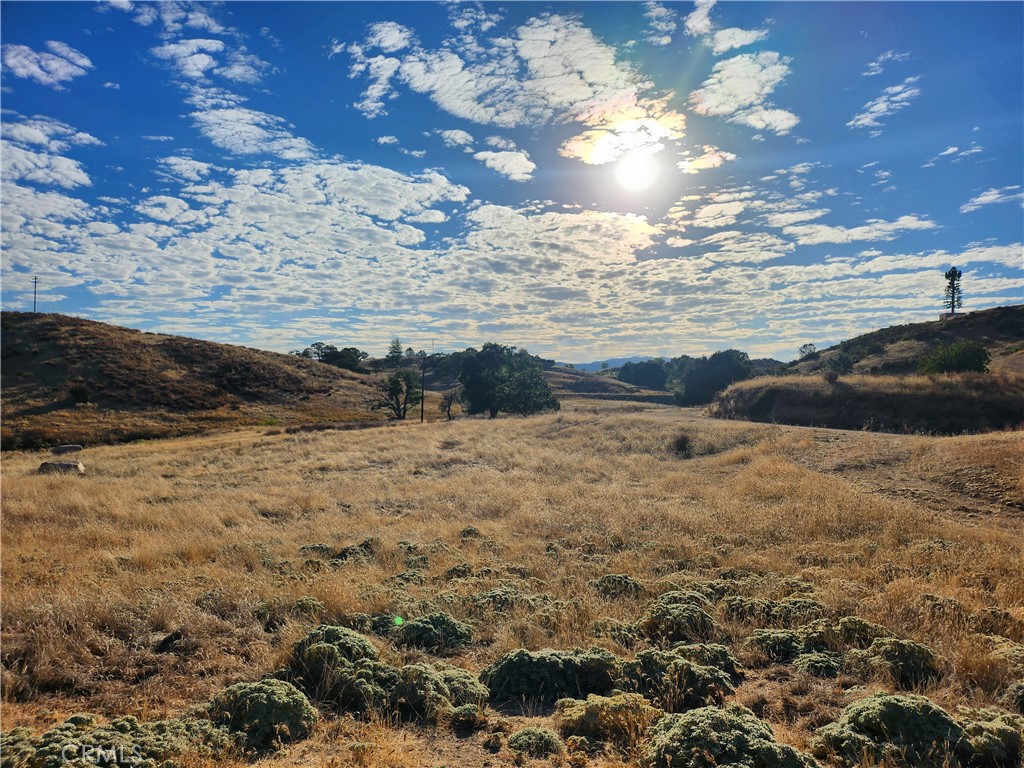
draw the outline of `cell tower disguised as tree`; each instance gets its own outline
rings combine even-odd
[[[962,276],[962,272],[954,266],[949,269],[945,274],[947,282],[945,293],[944,307],[949,309],[949,314],[955,314],[955,310],[962,307],[962,293],[960,282]]]

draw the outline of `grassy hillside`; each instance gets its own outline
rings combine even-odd
[[[611,375],[596,373],[561,367],[557,367],[544,372],[544,377],[557,398],[576,397],[601,400],[628,400],[669,404],[674,403],[671,393],[647,390],[619,380]]]
[[[375,420],[361,405],[370,378],[307,359],[181,337],[153,334],[61,315],[4,312],[2,318],[3,448],[44,446],[62,442],[96,443],[191,433],[211,428],[274,422]]]
[[[842,720],[844,710],[876,693],[921,694],[964,723],[1010,716],[1012,684],[1024,675],[1024,566],[1020,544],[1024,434],[1012,433],[947,438],[799,429],[714,420],[662,406],[569,400],[561,413],[493,421],[473,419],[348,432],[266,434],[266,429],[86,449],[89,474],[78,479],[36,475],[37,456],[15,451],[2,465],[3,727],[43,732],[78,712],[155,721],[210,700],[229,684],[258,681],[291,663],[293,646],[320,622],[358,627],[386,670],[408,669],[423,681],[431,664],[450,664],[475,676],[511,651],[600,647],[621,669],[677,644],[658,627],[690,632],[690,619],[708,617],[687,652],[710,654],[691,667],[673,653],[690,707],[699,701],[746,706],[769,730],[759,749],[773,749],[772,740],[817,755],[821,767],[891,765],[857,757],[841,764],[821,741],[822,729]],[[585,750],[556,763],[516,758],[509,737],[525,727],[545,727],[571,738],[576,727],[541,695],[558,677],[523,671],[524,699],[505,702],[499,685],[477,713],[487,720],[474,730],[387,714],[338,715],[327,689],[312,736],[254,764],[268,768],[392,768],[574,765],[592,768],[640,768],[651,749],[649,718],[625,708]],[[451,648],[409,646],[392,617],[411,621],[440,611],[469,626],[468,643]],[[242,757],[196,755],[176,761],[191,768],[255,765]],[[854,747],[885,741],[880,726]],[[801,643],[826,645],[825,653],[802,653]],[[965,765],[943,752],[934,765]],[[906,733],[933,734],[916,720]],[[648,688],[645,700],[673,705]]]
[[[962,340],[976,341],[986,347],[992,359],[991,369],[1024,372],[1024,305],[1014,305],[967,313],[948,320],[894,326],[855,337],[792,365],[789,371],[797,373],[815,373],[827,369],[829,359],[844,353],[852,360],[854,373],[889,374],[912,373],[917,371],[921,361],[937,347]]]
[[[759,378],[736,383],[717,396],[709,410],[711,415],[723,418],[798,425],[896,432],[916,432],[951,434],[1020,428],[1024,422],[1024,375],[1007,372],[931,376],[843,376],[833,385],[820,376],[792,376]]]

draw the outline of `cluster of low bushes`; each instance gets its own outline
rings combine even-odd
[[[16,728],[0,736],[0,748],[4,768],[62,768],[69,765],[105,765],[122,767],[165,768],[194,764],[198,758],[216,759],[230,756],[259,755],[309,736],[320,717],[304,694],[289,683],[278,680],[264,680],[256,683],[242,683],[229,687],[207,705],[195,708],[180,718],[143,723],[132,717],[120,718],[101,726],[93,715],[79,714],[36,736],[27,728]]]

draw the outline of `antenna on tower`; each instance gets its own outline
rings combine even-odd
[[[33,313],[36,313],[37,309],[37,287],[39,278],[35,275],[33,278]]]

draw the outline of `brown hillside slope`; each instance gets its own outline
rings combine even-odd
[[[167,335],[149,333],[61,315],[3,312],[2,317],[2,384],[3,448],[43,447],[61,442],[95,443],[168,436],[247,424],[307,421],[345,421],[377,419],[362,406],[370,378],[299,357]]]
[[[571,397],[604,400],[627,400],[670,404],[674,402],[671,393],[644,389],[610,376],[563,367],[556,367],[544,372],[544,377],[557,398]]]
[[[832,384],[820,376],[763,377],[735,383],[718,395],[709,408],[710,415],[722,418],[807,426],[906,433],[955,434],[1018,429],[1024,424],[1024,376],[1006,370],[990,373],[969,373],[938,376],[844,376]]]
[[[794,364],[789,372],[802,373],[814,373],[827,369],[829,359],[843,353],[852,360],[854,373],[895,374],[916,372],[921,361],[937,347],[962,340],[976,341],[986,348],[992,359],[990,369],[1024,372],[1024,305],[1013,305],[966,313],[947,320],[892,326],[855,337]]]

